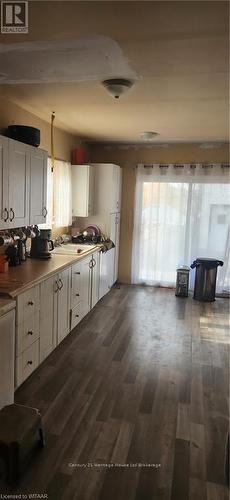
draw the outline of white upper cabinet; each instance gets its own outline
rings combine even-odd
[[[121,208],[121,183],[122,175],[120,166],[112,164],[93,164],[93,168],[95,169],[95,213],[99,214],[104,212],[109,213],[115,213],[120,212]]]
[[[46,222],[47,210],[46,204],[47,196],[47,152],[36,148],[30,148],[30,224],[41,224]]]
[[[9,216],[9,202],[8,179],[8,140],[5,136],[0,136],[0,229],[4,229],[8,228]]]
[[[92,166],[88,165],[72,165],[71,170],[72,168],[72,215],[80,217],[88,217],[94,213],[93,199],[94,191],[94,170]]]
[[[9,140],[9,161],[8,165],[9,179],[9,227],[19,227],[27,225],[30,223],[29,218],[29,169],[30,167],[27,146],[20,142],[13,140]]]
[[[46,222],[47,209],[46,208],[47,186],[47,152],[0,135],[0,230],[20,227],[28,225],[39,224]]]

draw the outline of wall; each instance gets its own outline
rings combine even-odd
[[[2,131],[12,124],[21,124],[35,127],[41,130],[41,142],[40,147],[48,151],[48,154],[51,155],[51,134],[50,123],[40,119],[40,118],[23,109],[14,103],[0,97],[0,128]],[[71,160],[71,150],[77,147],[80,143],[80,139],[60,129],[56,128],[54,130],[54,143],[55,157],[62,160],[69,161]],[[54,228],[51,235],[55,238],[57,234],[66,233],[69,228]]]
[[[121,230],[120,252],[119,261],[119,281],[126,283],[130,283],[131,279],[131,265],[132,245],[134,210],[135,183],[136,167],[137,163],[167,163],[218,162],[224,163],[229,161],[229,150],[228,145],[219,145],[212,149],[201,149],[199,145],[189,144],[177,144],[168,146],[140,147],[91,145],[90,152],[90,161],[96,163],[105,162],[118,164],[123,168],[122,197]]]

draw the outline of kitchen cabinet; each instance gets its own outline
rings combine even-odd
[[[120,230],[120,213],[113,213],[115,214],[110,214],[110,237],[113,242],[114,242],[115,246],[114,250],[113,271],[113,279],[112,277],[113,284],[117,281],[118,275],[118,270],[119,254],[119,250]]]
[[[0,208],[1,212],[0,217],[0,229],[8,229],[22,227],[31,224],[31,225],[46,222],[47,209],[46,208],[47,184],[47,153],[44,151],[0,135]]]
[[[41,301],[40,312],[40,362],[42,362],[66,336],[70,330],[69,317],[70,319],[70,266],[61,272],[43,281],[40,286]]]
[[[8,208],[9,212],[8,225],[9,228],[16,227],[20,227],[28,225],[30,221],[29,218],[29,167],[30,169],[27,147],[26,145],[17,141],[9,139],[8,173]]]
[[[99,300],[99,291],[100,271],[100,256],[99,252],[93,254],[91,264],[91,301],[90,308],[92,308],[96,305]]]
[[[88,165],[72,165],[71,169],[72,183],[72,212],[73,216],[83,217],[87,217],[93,214],[94,210],[93,204],[94,188],[94,170],[92,166]]]
[[[35,369],[36,369],[39,363],[39,347],[40,325],[39,310],[40,312],[40,294],[39,285],[37,285],[22,293],[17,297],[16,308],[16,337],[15,341],[16,349],[16,373],[15,384],[17,388]]]
[[[0,385],[0,409],[5,406],[14,403],[14,353],[15,331],[15,312],[16,311],[12,310],[0,317]]]
[[[80,321],[90,310],[91,292],[91,268],[92,256],[90,255],[78,263],[72,266],[71,274],[71,329],[73,329]]]
[[[16,388],[20,385],[56,347],[96,304],[99,298],[100,258],[99,252],[95,252],[75,264],[68,266],[61,271],[44,280],[38,285],[32,287],[28,290],[18,295],[16,305]]]
[[[57,337],[56,333],[57,327],[57,296],[58,288],[57,284],[58,280],[58,275],[55,275],[42,282],[40,286],[41,301],[40,310],[40,363],[53,351],[57,344]]]
[[[71,271],[69,267],[58,274],[58,278],[56,283],[58,290],[54,292],[57,294],[57,345],[66,337],[70,330],[70,275]]]
[[[102,214],[108,214],[113,213],[120,212],[121,208],[121,188],[122,174],[120,166],[113,164],[92,164],[95,174],[95,181],[94,200],[95,214],[99,216]]]
[[[20,356],[16,357],[16,387],[17,387],[27,379],[39,365],[39,340],[37,340],[37,341],[31,344],[28,348],[24,350]]]
[[[5,136],[0,136],[0,229],[4,229],[8,228],[8,222],[7,224],[9,213],[9,203],[8,180],[8,140]]]
[[[47,206],[46,208],[47,200],[47,152],[37,148],[31,147],[29,148],[30,162],[30,224],[41,224],[46,222],[47,213]]]
[[[100,299],[109,292],[114,283],[114,274],[115,252],[115,248],[113,248],[105,252],[100,254],[100,269],[99,290],[99,299]]]
[[[100,255],[98,251],[93,254],[85,258],[80,262],[72,266],[71,291],[71,329],[73,329],[90,310],[95,306],[99,299],[100,262]]]

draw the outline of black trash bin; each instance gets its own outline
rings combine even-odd
[[[215,301],[216,280],[217,272],[217,266],[223,266],[223,261],[207,258],[198,258],[190,265],[191,269],[196,268],[195,282],[194,293],[193,298],[200,301],[204,301],[208,302]]]

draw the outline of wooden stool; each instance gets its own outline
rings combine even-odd
[[[45,442],[41,419],[41,415],[37,409],[16,404],[11,404],[13,405],[6,406],[0,410],[0,456],[5,463],[7,481],[12,485],[18,482],[20,475],[22,462],[24,461],[26,456],[31,449],[35,437],[41,447],[45,447]]]

